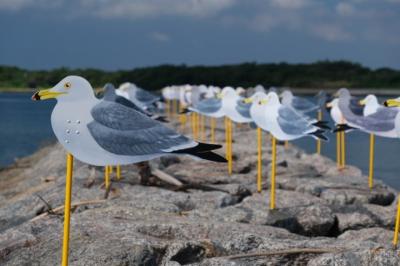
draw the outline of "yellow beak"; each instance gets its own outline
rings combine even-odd
[[[259,101],[259,103],[265,105],[263,104],[267,104],[268,100],[267,99],[263,99]]]
[[[390,107],[400,107],[400,101],[397,99],[389,99],[385,101],[384,104],[385,106]]]
[[[59,95],[66,94],[65,92],[59,92],[51,91],[51,89],[46,89],[48,90],[41,90],[37,92],[33,95],[31,96],[32,100],[43,100],[57,98]]]
[[[253,99],[251,98],[246,98],[242,100],[244,101],[242,102],[249,104],[247,103],[252,103],[253,101]]]
[[[330,102],[326,104],[327,109],[328,108],[332,108],[333,107],[332,102]]]
[[[360,106],[361,105],[365,105],[366,104],[366,100],[364,99],[363,99],[359,101]]]

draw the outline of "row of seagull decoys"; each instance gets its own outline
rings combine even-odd
[[[222,145],[201,143],[181,134],[156,120],[163,121],[162,117],[152,114],[161,98],[131,83],[124,83],[117,89],[109,83],[104,88],[104,97],[96,100],[91,85],[83,78],[69,75],[52,88],[35,93],[31,98],[38,100],[56,98],[57,102],[52,113],[51,121],[54,133],[59,141],[68,152],[67,161],[65,214],[64,219],[63,266],[68,264],[69,219],[71,202],[72,169],[74,157],[86,163],[99,166],[122,165],[146,161],[168,154],[184,154],[216,162],[228,162],[228,171],[232,170],[232,121],[236,123],[248,123],[257,128],[258,144],[258,167],[257,186],[261,191],[261,129],[272,134],[272,163],[270,195],[270,208],[275,209],[275,184],[276,140],[287,141],[309,136],[319,140],[328,140],[325,134],[329,129],[327,123],[309,116],[310,112],[323,110],[327,101],[327,95],[322,92],[317,95],[314,102],[304,98],[294,96],[289,90],[285,90],[279,95],[276,88],[265,89],[260,85],[248,90],[241,88],[209,86],[199,85],[170,86],[162,89],[162,97],[167,101],[177,101],[182,107],[182,116],[187,112],[196,113],[213,118],[225,118],[227,155],[225,159],[213,151]],[[340,89],[337,94],[337,98],[329,102],[330,113],[339,131],[358,130],[384,137],[400,137],[400,109],[381,106],[373,96],[368,96],[361,101],[354,99],[347,89]],[[400,107],[400,99],[392,99],[385,102],[385,105]],[[366,106],[360,108],[360,103]]]
[[[274,209],[276,148],[275,138],[282,140],[290,140],[306,136],[311,136],[322,139],[327,140],[323,134],[327,128],[325,122],[321,121],[321,110],[327,107],[336,128],[332,131],[337,133],[337,154],[338,166],[341,171],[345,165],[345,131],[357,130],[370,134],[370,145],[369,174],[368,183],[371,190],[373,186],[374,142],[375,136],[390,138],[400,138],[400,97],[386,100],[383,104],[379,104],[377,97],[371,94],[361,99],[351,95],[348,89],[342,88],[335,93],[336,98],[328,100],[327,95],[322,92],[318,93],[314,104],[304,98],[294,96],[290,91],[286,90],[282,93],[280,102],[276,89],[272,88],[267,92],[263,90],[256,91],[249,98],[244,98],[231,87],[225,87],[214,99],[210,98],[199,101],[196,105],[190,106],[188,110],[212,117],[220,117],[224,116],[238,123],[248,122],[255,123],[258,127],[257,133],[258,139],[258,167],[257,185],[259,192],[261,189],[260,128],[271,133],[273,137],[272,141],[272,165],[270,193],[270,208]],[[397,204],[397,211],[393,244],[397,246],[400,227],[400,197]],[[319,120],[308,117],[306,113],[318,110]],[[228,163],[232,160],[231,155],[227,155]],[[227,136],[228,141],[231,142],[233,136]],[[226,151],[231,153],[231,147]],[[244,104],[251,103],[250,107]],[[230,125],[226,129],[230,131]]]

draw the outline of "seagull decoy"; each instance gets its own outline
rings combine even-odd
[[[94,95],[93,89],[87,80],[78,76],[68,76],[62,80],[51,89],[38,91],[32,96],[33,100],[57,99],[57,103],[54,108],[51,115],[51,124],[56,137],[63,147],[68,151],[67,158],[66,185],[64,217],[64,229],[62,265],[68,265],[69,230],[71,201],[73,157],[85,163],[97,166],[120,165],[142,162],[168,154],[184,154],[203,159],[218,162],[226,162],[225,158],[211,151],[222,147],[219,145],[198,143],[180,134],[143,114],[133,109],[118,103],[102,99],[97,99]]]
[[[224,113],[225,117],[226,139],[227,156],[228,162],[228,171],[231,175],[233,166],[232,155],[232,121],[236,123],[247,123],[252,122],[249,111],[251,105],[244,102],[244,98],[237,94],[234,88],[228,86],[223,88],[219,96],[222,100],[222,109]]]
[[[363,114],[364,116],[368,116],[373,114],[377,112],[379,108],[384,106],[380,105],[376,96],[372,94],[368,94],[364,99],[360,100],[360,105],[364,105]],[[370,146],[369,167],[369,188],[371,189],[373,188],[373,184],[374,162],[374,151],[375,135],[372,133],[370,133]]]
[[[138,87],[135,84],[128,82],[121,84],[116,93],[119,94],[124,97],[131,101],[137,106],[143,109],[144,110],[148,109],[154,104],[160,100],[160,97],[153,94],[143,89]],[[122,93],[119,92],[121,91]]]
[[[293,108],[282,105],[279,100],[279,96],[274,92],[270,92],[267,94],[260,92],[247,99],[248,102],[252,102],[250,113],[252,118],[258,127],[272,134],[272,160],[271,181],[270,204],[270,209],[275,209],[275,187],[276,165],[276,139],[281,141],[292,140],[307,136],[324,140],[329,140],[324,134],[324,128],[318,126],[318,124],[315,120],[305,116],[304,114],[296,112]]]
[[[318,105],[306,99],[301,97],[295,96],[293,94],[290,90],[284,90],[281,95],[282,100],[282,104],[284,105],[292,108],[298,112],[307,113],[315,111],[319,109]]]

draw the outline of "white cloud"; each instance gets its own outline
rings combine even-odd
[[[287,9],[297,9],[302,8],[308,5],[310,1],[306,0],[270,0],[272,6]]]
[[[118,17],[135,19],[162,16],[183,16],[206,17],[215,15],[224,10],[234,5],[236,0],[158,0],[100,0],[102,1],[94,0],[81,0],[82,4],[95,14],[101,17],[111,18]]]
[[[310,27],[311,33],[312,33],[316,36],[328,41],[347,41],[352,39],[352,35],[344,30],[338,25],[334,24],[317,24]]]
[[[354,7],[350,4],[346,2],[339,2],[336,7],[336,11],[339,15],[344,16],[349,16],[353,14],[355,10],[354,11]]]
[[[160,32],[154,32],[150,33],[149,37],[154,40],[158,42],[169,42],[170,40],[170,36],[164,33]]]
[[[33,2],[33,0],[0,0],[0,9],[11,10],[18,10],[27,6],[31,5]]]
[[[0,10],[18,11],[22,9],[30,7],[45,8],[53,8],[59,6],[62,2],[62,0],[0,0]]]
[[[248,22],[248,26],[252,29],[257,31],[266,32],[272,31],[276,28],[281,27],[289,29],[295,29],[301,26],[302,23],[300,18],[296,15],[291,13],[281,13],[267,12],[265,13],[259,14],[252,18]]]

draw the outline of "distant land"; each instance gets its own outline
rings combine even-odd
[[[85,77],[95,87],[101,87],[108,82],[118,85],[127,81],[132,82],[143,88],[150,90],[157,90],[167,85],[180,84],[199,84],[223,86],[235,86],[250,87],[260,84],[266,87],[275,86],[281,86],[299,88],[314,88],[333,89],[341,87],[373,89],[395,89],[400,88],[400,70],[387,68],[371,69],[360,64],[347,61],[318,61],[313,63],[303,64],[275,63],[248,63],[214,66],[164,65],[127,70],[107,71],[92,68],[82,69],[59,68],[51,70],[28,70],[11,66],[0,66],[0,91],[10,91],[27,90],[31,88],[52,86],[68,75],[79,75]]]

